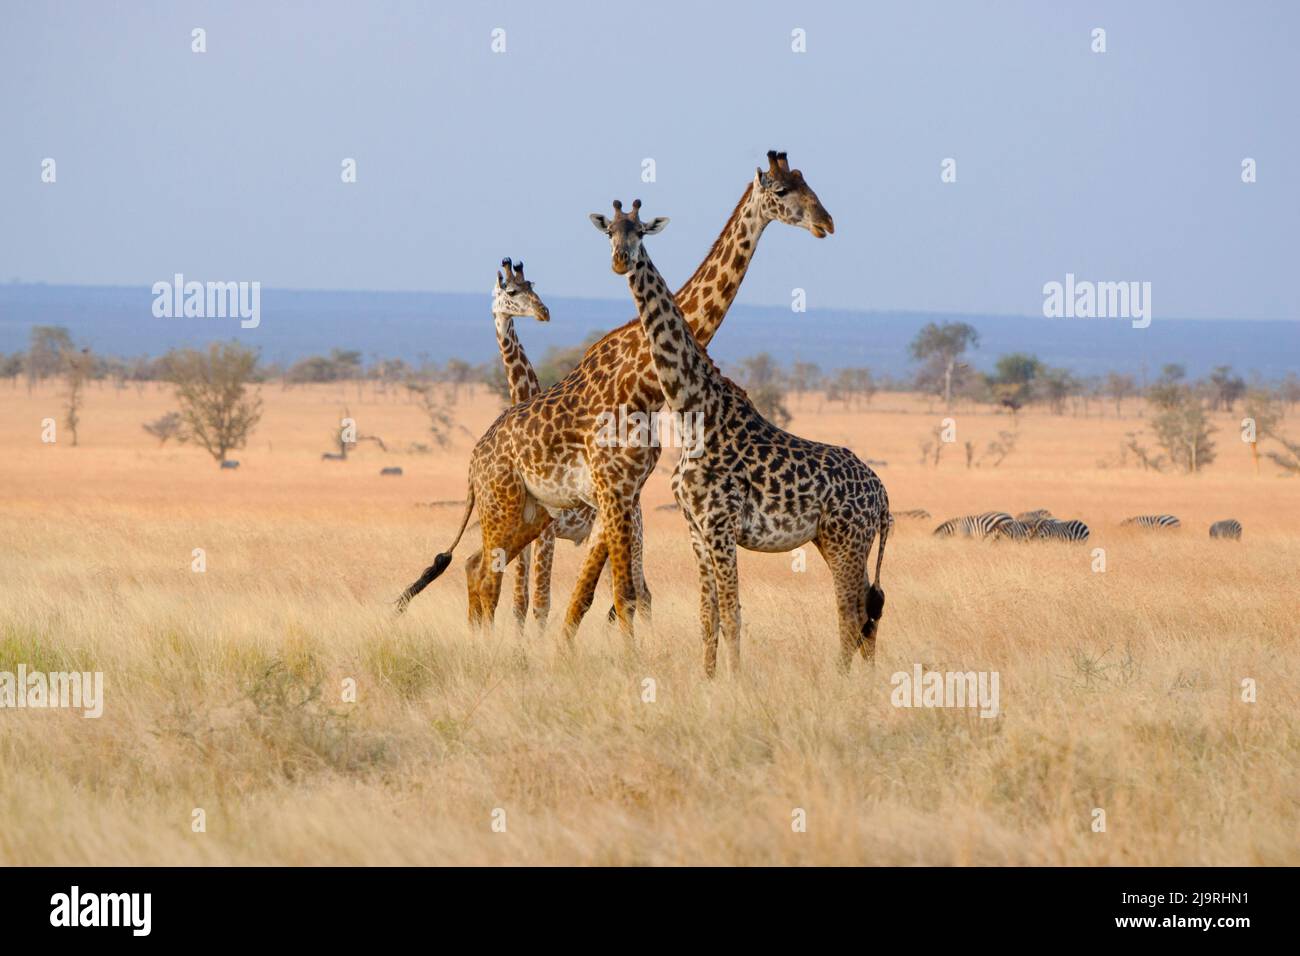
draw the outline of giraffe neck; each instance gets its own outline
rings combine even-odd
[[[762,214],[759,200],[751,182],[703,262],[676,294],[675,299],[687,316],[696,340],[706,347],[716,333],[734,301],[757,246],[758,240],[769,220]]]
[[[497,339],[505,370],[510,396],[511,404],[517,404],[541,392],[539,381],[533,368],[526,355],[515,330],[513,316],[494,312],[494,321]]]
[[[662,277],[643,248],[627,277],[663,395],[670,409],[676,412],[697,410],[702,406],[710,385],[717,379],[718,373],[697,341]]]

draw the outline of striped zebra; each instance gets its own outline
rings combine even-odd
[[[1084,522],[1076,519],[1064,520],[1046,519],[1038,522],[1034,529],[1033,538],[1039,539],[1073,541],[1087,541],[1090,535],[1090,530]]]
[[[943,537],[951,537],[959,535],[963,537],[988,538],[998,533],[998,529],[1006,523],[1015,521],[1008,513],[994,511],[951,519],[939,525],[933,532],[934,536]]]
[[[1013,519],[1014,520],[1002,522],[994,530],[993,535],[995,540],[1004,539],[1022,541],[1027,541],[1033,536],[1030,527],[1021,521]]]
[[[1242,536],[1242,524],[1235,519],[1225,519],[1212,524],[1209,530],[1210,537],[1236,540],[1240,540]]]
[[[927,520],[931,518],[931,513],[924,509],[919,508],[907,510],[890,512],[895,517],[901,519],[910,519]]]
[[[1120,523],[1125,526],[1134,525],[1144,528],[1181,528],[1181,523],[1177,517],[1169,514],[1160,514],[1158,515],[1145,515],[1130,517]]]

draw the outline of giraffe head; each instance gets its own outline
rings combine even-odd
[[[512,263],[509,257],[503,259],[501,264],[505,272],[504,277],[501,271],[497,271],[497,281],[493,291],[493,299],[492,312],[497,315],[510,316],[533,316],[541,322],[549,321],[549,310],[533,290],[533,283],[525,279],[523,262]]]
[[[753,187],[763,213],[768,221],[777,221],[807,229],[818,239],[835,231],[832,217],[806,182],[800,169],[790,170],[785,152],[768,151],[769,170],[757,169]]]
[[[620,275],[626,274],[640,257],[642,237],[660,232],[670,221],[665,217],[658,217],[649,222],[642,222],[639,216],[641,202],[638,198],[634,201],[631,214],[624,214],[621,201],[613,200],[614,215],[612,219],[597,213],[590,214],[590,219],[597,229],[609,237],[611,244],[613,272]]]

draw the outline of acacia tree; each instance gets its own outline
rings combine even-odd
[[[1265,390],[1261,388],[1247,392],[1245,399],[1245,413],[1247,421],[1243,421],[1243,427],[1249,422],[1252,427],[1243,437],[1249,436],[1249,442],[1255,473],[1259,474],[1259,463],[1260,459],[1259,442],[1265,438],[1271,437],[1286,445],[1286,440],[1276,433],[1282,414],[1277,400]]]
[[[176,438],[181,434],[183,425],[181,415],[175,411],[170,411],[151,422],[144,423],[142,427],[146,432],[159,440],[159,447],[164,446],[169,439]]]
[[[740,365],[742,383],[755,407],[761,415],[780,427],[789,423],[791,415],[784,402],[785,394],[781,369],[767,352],[746,358]]]
[[[32,327],[30,334],[30,346],[27,354],[26,367],[29,393],[37,382],[38,383],[51,376],[65,370],[65,356],[75,350],[68,330],[61,326],[36,325]]]
[[[1040,370],[1037,376],[1036,386],[1054,415],[1063,415],[1068,396],[1079,388],[1079,382],[1068,369],[1046,367]]]
[[[1209,436],[1217,430],[1211,425],[1199,398],[1188,390],[1183,390],[1179,397],[1167,404],[1151,423],[1158,441],[1168,454],[1171,461],[1188,473],[1196,473],[1215,459],[1215,443]]]
[[[200,445],[220,464],[228,452],[243,447],[261,417],[262,405],[260,394],[249,392],[248,385],[256,376],[258,353],[235,342],[210,344],[206,352],[189,349],[170,352],[164,360],[167,378],[175,387],[183,425],[178,441]]]
[[[1116,418],[1121,417],[1123,400],[1137,393],[1137,383],[1132,375],[1113,372],[1109,372],[1106,377],[1104,386],[1105,392],[1115,403]]]
[[[0,378],[10,378],[12,387],[16,388],[18,376],[22,373],[26,357],[20,352],[15,352],[9,355],[0,356]]]
[[[94,366],[94,358],[87,347],[79,351],[71,350],[63,353],[62,360],[66,383],[65,400],[65,424],[72,436],[72,447],[78,446],[78,427],[81,421],[80,413],[84,400],[84,388]]]
[[[1227,411],[1232,413],[1235,403],[1248,391],[1245,381],[1239,376],[1234,375],[1230,366],[1223,365],[1215,368],[1209,378],[1209,391],[1211,398],[1211,409],[1216,411],[1221,407]]]
[[[819,366],[815,363],[800,361],[796,361],[792,364],[789,376],[790,385],[798,397],[799,404],[801,407],[805,393],[811,390],[820,379],[821,373]]]
[[[1043,370],[1043,366],[1035,356],[1019,353],[1009,353],[998,358],[993,374],[986,377],[993,394],[1003,406],[1011,410],[1014,419],[1020,409],[1028,399],[1033,383]]]
[[[954,377],[964,367],[959,360],[967,349],[978,347],[979,335],[975,327],[963,322],[950,322],[942,324],[929,323],[920,330],[909,346],[909,350],[914,360],[925,363],[918,377],[923,382],[936,388],[941,381],[945,407],[951,409]]]

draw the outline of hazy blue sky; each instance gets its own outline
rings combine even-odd
[[[638,196],[673,223],[650,247],[671,282],[683,280],[704,254],[768,147],[786,148],[835,217],[837,234],[823,241],[780,226],[768,230],[740,301],[781,305],[801,286],[811,307],[1039,313],[1044,282],[1065,277],[1151,281],[1155,316],[1296,318],[1297,186],[1300,3],[889,3],[857,4],[653,2],[622,4],[473,3],[169,2],[5,3],[0,18],[0,279],[147,285],[181,271],[190,278],[260,280],[266,287],[486,291],[501,255],[523,258],[542,293],[614,298],[627,294],[586,214]],[[340,183],[342,158],[357,158],[359,182]],[[206,28],[208,53],[191,53],[190,29]],[[1241,183],[1242,158],[1258,160],[1258,183]],[[939,182],[944,157],[957,159],[958,183]],[[57,160],[57,184],[40,183],[42,158]],[[1108,52],[1091,52],[1091,28],[1106,28]],[[658,182],[640,182],[642,158],[656,159]],[[507,53],[490,51],[492,28],[506,28]],[[807,54],[791,53],[791,29],[806,30]]]

